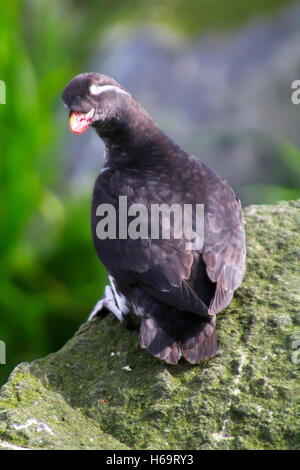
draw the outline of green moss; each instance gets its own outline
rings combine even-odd
[[[299,438],[297,398],[299,394],[298,365],[292,362],[293,341],[300,337],[299,315],[300,299],[299,293],[300,273],[299,255],[300,237],[300,201],[294,202],[281,202],[274,206],[251,206],[245,209],[248,254],[247,271],[243,285],[237,292],[230,306],[218,316],[217,329],[220,355],[199,365],[190,365],[183,360],[176,366],[167,365],[140,349],[136,332],[125,330],[113,316],[94,320],[81,326],[73,338],[59,351],[43,359],[18,366],[0,393],[0,436],[3,448],[9,445],[34,448],[163,449],[292,449],[299,446]]]

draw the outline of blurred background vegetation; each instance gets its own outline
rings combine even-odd
[[[95,255],[90,234],[90,199],[93,181],[88,182],[90,189],[84,194],[71,190],[66,176],[64,154],[68,119],[60,97],[67,82],[75,75],[85,70],[87,58],[103,33],[118,24],[143,26],[148,23],[160,24],[175,30],[188,37],[194,37],[208,30],[230,30],[240,26],[259,14],[270,14],[288,4],[288,0],[254,0],[248,3],[241,0],[107,0],[50,0],[12,0],[1,5],[0,26],[0,79],[6,83],[6,105],[0,105],[0,248],[0,339],[6,342],[7,365],[0,365],[0,385],[6,380],[13,367],[18,363],[40,357],[60,348],[87,317],[93,306],[102,294],[107,275]],[[259,202],[272,202],[278,199],[300,197],[300,188],[295,184],[290,187],[285,184],[272,187],[256,186]],[[289,140],[282,143],[284,149],[282,154],[299,180],[300,174],[299,152]]]

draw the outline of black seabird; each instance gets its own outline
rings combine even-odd
[[[128,91],[108,76],[94,73],[84,73],[75,77],[64,90],[62,98],[70,113],[70,129],[79,135],[92,125],[105,144],[105,166],[98,176],[94,186],[91,213],[92,236],[98,256],[108,270],[111,286],[106,286],[104,297],[97,304],[90,317],[110,311],[125,325],[129,325],[133,314],[140,319],[139,344],[153,355],[171,364],[176,364],[182,354],[192,364],[214,356],[217,351],[215,324],[215,315],[229,305],[236,288],[240,286],[244,275],[246,254],[244,229],[240,203],[227,182],[195,157],[175,144],[160,128]],[[142,204],[149,209],[151,204],[204,204],[204,240],[200,250],[187,249],[184,236],[179,239],[124,238],[98,238],[97,225],[100,219],[96,209],[103,204],[111,204],[119,212],[119,196],[127,196],[127,205]]]

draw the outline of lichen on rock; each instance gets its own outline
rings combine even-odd
[[[300,346],[300,201],[279,202],[273,206],[250,206],[244,210],[247,238],[247,271],[242,287],[236,291],[232,304],[217,317],[219,355],[203,364],[190,365],[182,359],[177,366],[167,365],[138,347],[137,331],[128,331],[112,316],[96,319],[81,326],[76,334],[61,350],[42,359],[18,365],[0,392],[0,448],[65,449],[294,449],[300,447],[299,418],[299,356],[295,348]]]

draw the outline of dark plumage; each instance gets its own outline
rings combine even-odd
[[[235,289],[241,284],[245,269],[245,237],[240,203],[225,180],[167,137],[141,106],[126,90],[108,76],[92,73],[85,73],[76,77],[68,84],[63,93],[63,100],[70,111],[70,125],[72,132],[81,133],[91,124],[105,143],[105,167],[97,177],[93,192],[91,218],[93,239],[97,254],[109,272],[112,286],[107,286],[102,300],[96,306],[90,317],[111,311],[125,324],[130,325],[135,314],[140,320],[139,344],[155,356],[175,365],[182,354],[189,362],[194,363],[215,355],[217,351],[215,316],[230,303]],[[187,250],[185,245],[186,239],[108,239],[100,240],[96,234],[96,229],[99,218],[96,214],[97,207],[104,203],[110,203],[118,210],[119,195],[127,196],[128,206],[134,203],[142,203],[150,210],[150,204],[204,204],[204,244],[200,250]]]

